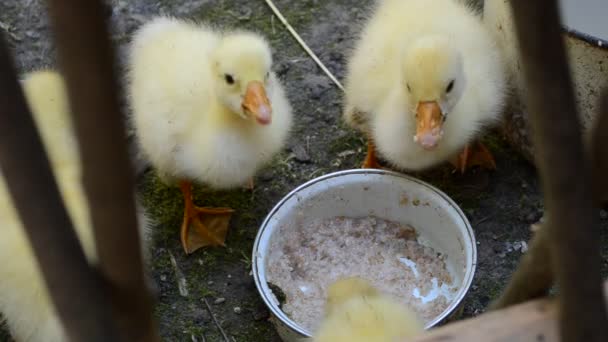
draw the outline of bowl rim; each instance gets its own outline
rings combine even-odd
[[[377,169],[349,169],[334,172],[323,175],[308,181],[298,186],[282,198],[269,212],[260,226],[255,239],[252,252],[252,271],[256,287],[265,304],[274,316],[278,318],[282,324],[286,325],[292,330],[306,337],[311,337],[310,333],[301,327],[294,321],[282,310],[276,306],[270,295],[262,286],[260,275],[260,268],[266,268],[262,265],[259,265],[258,258],[258,252],[262,238],[270,221],[281,207],[296,194],[305,189],[315,184],[334,178],[352,175],[366,175],[370,174],[400,178],[417,184],[428,189],[436,194],[445,201],[457,212],[464,224],[464,229],[469,238],[471,246],[471,267],[465,271],[463,278],[463,284],[460,289],[458,295],[445,310],[426,325],[425,329],[433,327],[451,315],[462,302],[469,291],[476,272],[477,260],[477,244],[473,229],[468,219],[460,207],[445,193],[429,183],[408,175],[392,171]],[[468,264],[468,259],[464,261]]]

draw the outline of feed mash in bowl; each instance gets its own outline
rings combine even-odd
[[[418,242],[416,231],[409,226],[371,216],[360,218],[338,217],[324,219],[316,219],[305,225],[297,227],[282,226],[271,243],[267,273],[268,281],[281,289],[287,299],[282,307],[283,311],[297,323],[310,331],[315,331],[323,312],[327,287],[336,280],[344,277],[358,276],[368,280],[378,289],[392,295],[403,302],[419,314],[423,321],[428,322],[440,314],[454,297],[458,288],[452,284],[452,278],[447,270],[443,255]]]
[[[429,328],[443,320],[456,308],[469,288],[473,275],[476,256],[475,241],[470,225],[462,212],[446,195],[428,184],[407,176],[382,170],[363,170],[359,169],[339,172],[321,177],[302,185],[284,198],[271,212],[262,225],[254,244],[253,271],[258,290],[275,317],[274,322],[282,338],[287,341],[312,335],[323,317],[326,289],[333,281],[346,276],[358,276],[368,280],[379,289],[394,296],[419,314]]]

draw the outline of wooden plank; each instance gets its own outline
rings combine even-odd
[[[90,209],[101,273],[109,286],[111,302],[120,332],[127,341],[160,341],[158,330],[153,314],[153,301],[145,285],[140,239],[135,211],[134,182],[127,151],[127,143],[124,117],[119,104],[120,85],[116,72],[114,48],[111,43],[101,0],[84,1],[80,0],[47,0],[57,44],[60,66],[65,77],[76,131],[80,146],[80,154],[83,166],[83,183]]]
[[[558,306],[555,299],[540,299],[509,307],[501,310],[487,312],[474,318],[455,322],[447,325],[430,330],[422,336],[407,342],[436,342],[440,341],[461,342],[483,341],[488,342],[528,342],[532,341],[547,342],[556,342],[560,340],[558,328]],[[604,285],[604,293],[608,294],[608,281]],[[605,306],[608,307],[608,299]]]
[[[559,299],[559,326],[561,337],[566,342],[608,342],[608,316],[603,301],[603,295],[600,285],[602,280],[600,271],[601,261],[599,232],[588,156],[583,149],[579,117],[577,111],[567,56],[562,35],[558,3],[554,0],[544,0],[528,1],[510,1],[521,58],[526,86],[525,102],[530,111],[534,146],[536,151],[548,223],[542,226],[547,230],[551,263],[560,292]],[[530,286],[530,281],[521,276],[512,287],[524,289]]]
[[[71,341],[78,342],[82,341],[93,342],[116,341],[118,334],[109,309],[106,305],[107,299],[102,283],[88,263],[64,205],[47,156],[17,77],[6,41],[0,31],[0,159],[1,175],[4,179],[37,261],[41,267],[42,276],[58,315],[67,331]]]
[[[412,341],[419,342],[444,341],[486,341],[491,342],[507,341],[511,342],[520,341],[558,341],[557,318],[557,305],[553,300],[542,299],[517,305],[498,311],[492,311],[474,318],[449,324],[443,327],[431,330],[423,336]]]

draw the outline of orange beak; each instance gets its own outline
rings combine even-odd
[[[441,109],[436,101],[426,101],[424,102],[419,102],[416,110],[417,116],[416,134],[414,137],[414,141],[420,144],[423,148],[428,150],[433,149],[437,146],[443,134],[442,126],[444,121]]]
[[[266,125],[271,123],[272,115],[272,110],[270,102],[267,97],[265,89],[262,83],[258,81],[251,81],[247,86],[246,93],[242,105],[244,111],[253,117],[259,124]]]

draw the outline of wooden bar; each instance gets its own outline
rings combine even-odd
[[[606,85],[601,97],[599,107],[598,105],[599,111],[594,127],[590,144],[591,156],[593,171],[594,175],[593,180],[597,199],[600,205],[604,205],[608,204],[608,117],[608,85]]]
[[[101,1],[61,0],[48,0],[49,6],[58,47],[60,66],[65,77],[83,162],[83,180],[90,207],[95,236],[102,274],[110,286],[112,301],[121,334],[129,341],[158,341],[159,337],[153,315],[153,303],[144,281],[142,254],[135,209],[134,186],[128,152],[124,117],[119,104],[120,89],[115,72],[114,55],[104,17]]]
[[[419,337],[406,342],[471,342],[475,341],[492,342],[553,342],[566,341],[560,339],[558,324],[558,305],[554,299],[543,298],[509,307],[505,309],[488,312],[474,318],[456,322],[430,330]],[[608,293],[608,281],[604,285],[604,293]],[[608,309],[608,300],[603,306]]]
[[[117,341],[117,332],[102,287],[101,280],[89,265],[86,259],[62,200],[40,137],[36,128],[17,77],[4,36],[0,33],[0,164],[3,176],[38,262],[41,267],[43,277],[51,296],[53,303],[70,339],[77,342],[82,341]]]
[[[599,234],[597,227],[597,216],[591,183],[591,169],[583,149],[581,127],[576,109],[569,67],[563,40],[557,0],[514,0],[511,1],[525,80],[527,85],[526,102],[531,114],[533,137],[545,200],[545,207],[548,214],[548,223],[542,226],[547,230],[552,267],[560,290],[559,304],[560,308],[560,333],[562,341],[608,341],[608,321],[601,288]],[[520,279],[520,286],[526,287],[525,279]]]

